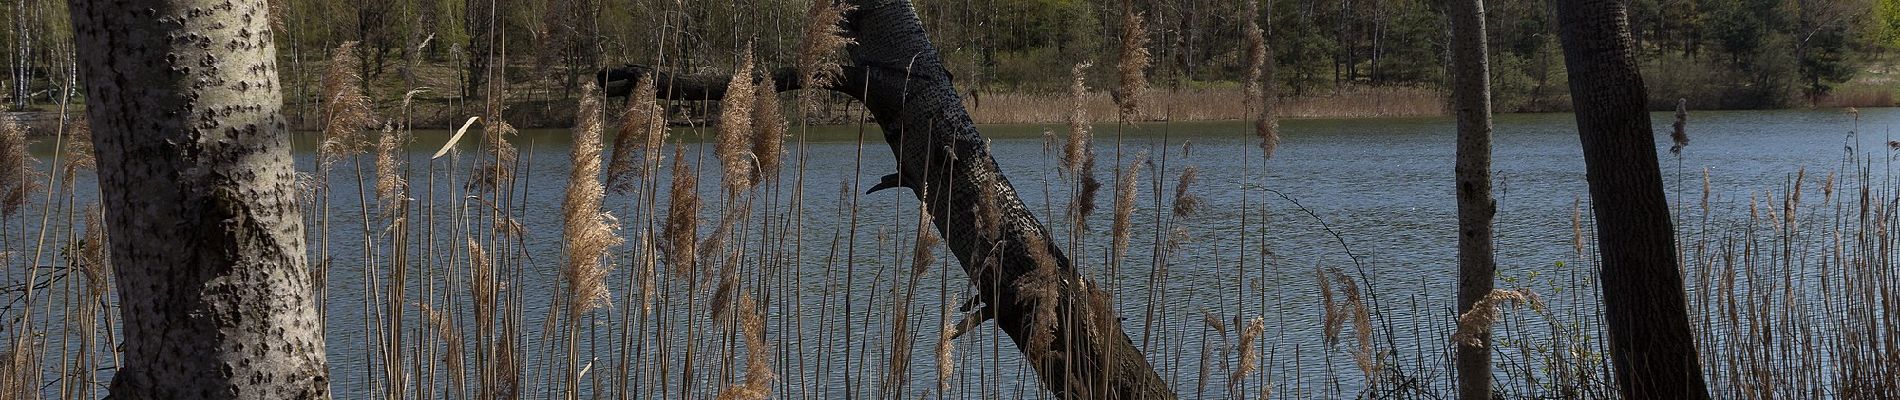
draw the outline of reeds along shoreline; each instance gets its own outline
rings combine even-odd
[[[790,186],[811,164],[791,142],[783,173],[759,176],[755,186],[695,210],[702,175],[721,173],[711,144],[662,144],[626,155],[643,172],[624,176],[628,192],[601,198],[599,219],[587,217],[589,194],[604,188],[582,184],[574,207],[581,229],[617,225],[628,240],[606,244],[602,267],[573,264],[600,246],[562,235],[578,253],[559,260],[533,257],[535,233],[554,228],[522,222],[560,196],[532,194],[521,178],[535,175],[528,150],[492,188],[468,185],[494,162],[494,154],[454,152],[436,161],[412,152],[391,152],[405,131],[394,129],[380,136],[374,153],[338,156],[325,186],[307,185],[314,228],[329,214],[332,248],[312,247],[323,271],[333,349],[366,349],[340,373],[338,389],[388,398],[496,398],[539,393],[640,397],[667,395],[812,398],[859,390],[894,397],[1003,397],[1042,390],[1001,378],[1021,355],[987,328],[950,333],[965,318],[952,299],[969,297],[944,254],[915,207],[901,227],[857,225],[861,241],[807,226],[811,219],[876,214],[853,193],[812,216],[785,211],[832,199]],[[1900,315],[1891,248],[1900,217],[1889,203],[1900,181],[1884,167],[1900,150],[1881,143],[1862,148],[1827,172],[1802,171],[1752,191],[1725,192],[1706,186],[1673,188],[1691,305],[1703,361],[1718,398],[1808,397],[1885,398],[1896,396],[1893,315]],[[1183,316],[1164,306],[1124,322],[1149,349],[1198,350],[1203,359],[1154,353],[1152,361],[1182,388],[1295,397],[1448,393],[1448,364],[1426,348],[1445,348],[1465,329],[1441,305],[1405,303],[1403,291],[1349,265],[1323,265],[1317,284],[1277,286],[1274,291],[1331,293],[1332,305],[1287,315],[1248,305]],[[83,203],[87,168],[67,163],[77,154],[62,151],[49,157],[0,160],[21,167],[11,186],[33,188],[2,226],[7,266],[0,299],[16,305],[0,309],[0,385],[11,398],[93,398],[116,363],[116,312],[95,209]],[[1599,327],[1587,203],[1579,199],[1572,223],[1577,245],[1563,267],[1536,270],[1543,278],[1514,281],[1499,303],[1541,295],[1543,307],[1502,307],[1480,318],[1498,337],[1500,392],[1508,398],[1614,398]],[[1121,226],[1160,213],[1174,229],[1155,238],[1166,252],[1160,258],[1122,259],[1119,250],[1150,246],[1140,233],[1082,234],[1058,224],[1051,237],[1084,250],[1084,262],[1114,262],[1139,275],[1146,259],[1157,283],[1180,278],[1168,269],[1201,245],[1181,223],[1197,217],[1193,167],[1177,148],[1124,157],[1113,189],[1115,216],[1093,226]],[[1259,331],[1266,326],[1322,326],[1337,343]],[[1110,287],[1123,310],[1144,308],[1142,286]],[[529,289],[543,275],[575,279],[558,292]],[[1256,253],[1246,258],[1248,276],[1283,267]],[[1684,183],[1706,178],[1692,166],[1672,171]],[[1281,209],[1277,226],[1306,223]],[[1440,320],[1414,329],[1396,321]],[[1151,300],[1160,304],[1182,298],[1175,292]],[[1101,142],[1115,127],[1094,127]],[[635,129],[642,144],[657,134]],[[691,218],[705,212],[731,221]]]
[[[1344,118],[1438,116],[1447,115],[1442,93],[1432,89],[1405,87],[1355,87],[1333,94],[1281,97],[1273,105],[1274,113],[1281,118]],[[1144,106],[1132,115],[1135,121],[1255,120],[1260,111],[1249,109],[1248,97],[1242,87],[1169,90],[1149,87],[1139,98]],[[1041,94],[1006,92],[981,92],[963,99],[975,122],[982,124],[1058,123],[1067,122],[1072,109],[1072,94],[1064,93]],[[1129,114],[1121,111],[1112,92],[1092,91],[1081,97],[1081,106],[1092,123],[1112,123]]]
[[[317,294],[322,295],[336,389],[351,396],[391,399],[632,398],[1008,398],[1044,395],[1011,339],[981,324],[982,304],[955,301],[975,297],[942,244],[929,211],[904,198],[864,196],[867,154],[879,155],[884,143],[859,140],[849,175],[809,176],[813,161],[802,137],[808,126],[788,126],[772,84],[736,82],[731,91],[753,95],[726,109],[714,137],[670,137],[657,116],[666,106],[643,98],[611,113],[589,88],[567,162],[535,164],[533,141],[519,141],[499,111],[484,116],[481,134],[438,158],[403,150],[413,126],[389,122],[372,147],[360,128],[376,120],[346,67],[332,70],[330,120],[313,169],[299,172]],[[1141,310],[1121,323],[1180,393],[1224,390],[1228,397],[1419,398],[1451,393],[1450,345],[1476,330],[1492,329],[1498,350],[1498,393],[1508,398],[1617,398],[1609,377],[1584,200],[1573,205],[1574,248],[1563,263],[1508,283],[1479,314],[1452,315],[1449,294],[1434,302],[1365,267],[1344,237],[1336,237],[1347,260],[1287,260],[1271,250],[1270,229],[1327,221],[1263,180],[1202,181],[1192,146],[1183,142],[1121,141],[1122,126],[1092,123],[1186,115],[1250,120],[1260,116],[1239,91],[1149,92],[1137,103],[1120,103],[1082,86],[1080,69],[1069,97],[984,97],[979,118],[1069,122],[1067,146],[1016,176],[1043,174],[1039,214],[1059,222],[1028,238],[1037,269],[1017,282],[1037,327],[1025,346],[1033,357],[1072,357],[1057,329],[1077,317],[1113,321],[1112,315],[1062,315],[1058,287],[1080,273],[1105,287],[1086,288],[1097,309]],[[1801,172],[1740,194],[1713,190],[1673,189],[1686,280],[1705,370],[1719,398],[1900,398],[1894,232],[1900,228],[1900,177],[1889,173],[1900,143],[1855,148],[1827,174]],[[47,161],[27,155],[25,132],[0,119],[0,262],[0,400],[98,398],[118,363],[116,311],[99,210],[89,200],[84,125],[61,125]],[[1438,93],[1410,90],[1348,92],[1329,101],[1282,100],[1266,115],[1311,116],[1320,110],[1384,110],[1382,115],[1443,112]],[[1211,189],[1243,192],[1238,220],[1205,221],[1213,211],[1197,193]],[[1100,184],[1095,160],[1114,167],[1113,217],[1089,222]],[[999,210],[980,209],[979,235],[1001,238]],[[1212,288],[1186,288],[1182,272],[1224,274]],[[602,161],[608,124],[619,127],[608,162]],[[1077,270],[1061,271],[1050,248],[1062,248]],[[564,186],[531,180],[565,173]],[[839,184],[837,197],[806,189]],[[1247,158],[1247,176],[1268,167]],[[1145,277],[1146,285],[1123,285],[1124,277]]]

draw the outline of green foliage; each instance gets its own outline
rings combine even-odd
[[[1493,104],[1494,109],[1501,112],[1532,112],[1568,109],[1568,77],[1562,57],[1560,45],[1554,36],[1540,35],[1527,42],[1528,47],[1521,50],[1494,51],[1492,64]]]
[[[716,71],[731,67],[748,43],[763,65],[789,65],[801,39],[807,0],[771,0],[746,2],[573,0],[496,0],[493,16],[469,16],[474,0],[271,0],[282,24],[275,34],[290,85],[309,85],[328,50],[345,41],[361,41],[365,77],[374,84],[416,84],[410,74],[384,74],[415,61],[432,70],[469,75],[471,40],[495,40],[497,56],[505,48],[511,82],[563,77],[563,86],[601,66],[623,63],[664,63],[688,70]],[[1774,107],[1804,98],[1815,102],[1879,58],[1876,53],[1900,47],[1900,0],[1629,0],[1631,26],[1656,104],[1673,105],[1675,98],[1689,98],[1693,107]],[[1200,82],[1237,82],[1246,74],[1241,28],[1252,17],[1268,30],[1278,92],[1287,97],[1331,93],[1354,86],[1442,87],[1445,83],[1447,28],[1441,2],[1429,0],[1262,0],[1258,15],[1243,15],[1243,3],[1235,0],[1139,0],[1133,5],[1145,18],[1155,62],[1149,72],[1159,88],[1176,88]],[[1104,82],[1116,61],[1122,2],[1105,0],[916,0],[919,15],[962,85],[986,89],[1061,91],[1071,65],[1092,61],[1091,81]],[[1494,0],[1486,2],[1495,105],[1499,111],[1544,111],[1567,109],[1567,85],[1550,0]],[[11,29],[0,29],[0,39],[15,49],[23,32],[33,33],[27,54],[0,54],[10,69],[31,68],[38,73],[26,93],[46,93],[53,84],[44,73],[68,62],[64,1],[22,0],[0,9]],[[458,93],[440,88],[424,97]],[[289,95],[308,98],[310,91],[290,90]]]
[[[1274,29],[1270,37],[1274,51],[1274,61],[1277,67],[1279,84],[1289,89],[1285,93],[1296,95],[1306,94],[1312,87],[1332,84],[1332,55],[1340,50],[1337,42],[1326,36],[1315,20],[1304,15],[1315,12],[1294,2],[1280,1],[1275,3],[1273,25]]]
[[[1851,63],[1848,45],[1849,36],[1844,27],[1822,28],[1812,34],[1808,40],[1799,61],[1800,75],[1804,82],[1806,93],[1811,97],[1826,95],[1836,83],[1844,82],[1853,77],[1857,67]]]
[[[1374,33],[1375,37],[1384,36],[1381,46],[1386,49],[1376,51],[1378,64],[1373,66],[1370,80],[1376,84],[1392,83],[1441,85],[1447,82],[1441,62],[1447,51],[1444,36],[1447,31],[1443,26],[1442,17],[1422,1],[1396,1],[1383,4],[1381,12],[1387,15],[1378,23],[1386,26],[1383,33]]]
[[[1892,48],[1900,48],[1900,0],[1873,0],[1873,15],[1870,19],[1869,33],[1872,41],[1881,46]]]

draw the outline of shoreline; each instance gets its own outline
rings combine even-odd
[[[1434,89],[1414,87],[1356,87],[1329,94],[1283,97],[1274,102],[1279,119],[1364,119],[1442,117],[1451,115],[1442,94]],[[1078,107],[1093,125],[1119,123],[1118,108],[1109,92],[1090,92],[1079,105],[1067,94],[969,91],[961,94],[972,119],[979,125],[1063,124]],[[1141,96],[1144,112],[1138,116],[1136,123],[1245,121],[1253,119],[1243,103],[1244,96],[1238,89],[1216,88],[1210,89],[1153,90]],[[520,129],[563,129],[571,127],[572,116],[558,99],[534,101],[513,101],[505,113],[510,124]],[[387,108],[380,114],[393,121],[406,119],[416,129],[456,129],[471,114],[460,111],[470,103],[458,101],[412,103],[406,116]],[[1689,111],[1780,110],[1895,107],[1890,96],[1841,96],[1847,99],[1829,99],[1817,105],[1763,109],[1693,108]],[[52,137],[60,123],[59,112],[48,110],[0,112],[0,117],[9,118],[26,129],[30,137]],[[821,109],[807,115],[807,124],[814,126],[854,124],[854,118],[866,115],[856,103],[840,100],[826,102]],[[708,120],[689,116],[712,109],[703,103],[682,104],[676,107],[673,126],[706,126]],[[294,130],[315,130],[316,122],[299,111],[311,104],[286,103],[284,115]],[[1502,112],[1497,114],[1536,114],[1569,112],[1561,109]],[[82,105],[68,112],[76,114],[84,112]]]

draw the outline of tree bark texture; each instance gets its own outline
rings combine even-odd
[[[925,203],[947,245],[958,258],[996,322],[1030,358],[1044,384],[1061,398],[1094,399],[1171,399],[1175,396],[1124,332],[1111,306],[1095,299],[1101,290],[1078,273],[1044,226],[1030,213],[999,169],[965,109],[942,62],[907,0],[854,0],[857,9],[846,17],[846,30],[858,43],[847,48],[851,59],[861,70],[862,81],[847,79],[843,91],[856,92],[878,123],[897,160],[899,180]],[[1033,308],[1015,284],[1037,267],[1034,251],[1028,247],[1039,242],[1054,257],[1061,273],[1054,352],[1039,355],[1028,352]],[[1000,237],[987,238],[977,223],[982,201],[1001,212]]]
[[[1453,0],[1448,4],[1452,37],[1452,92],[1457,121],[1455,173],[1458,220],[1459,270],[1457,300],[1459,314],[1467,313],[1482,298],[1493,290],[1496,266],[1494,257],[1493,222],[1496,206],[1492,194],[1492,130],[1489,70],[1483,0]],[[1491,337],[1489,329],[1479,331],[1477,344],[1461,342],[1455,343],[1459,398],[1465,400],[1489,400],[1491,396]]]
[[[1600,280],[1615,379],[1621,393],[1629,399],[1707,399],[1708,395],[1689,322],[1673,227],[1663,186],[1651,120],[1645,106],[1647,95],[1635,58],[1624,5],[1618,0],[1559,0],[1557,9],[1576,118],[1583,148],[1601,258]]]
[[[1041,381],[1060,399],[1174,399],[1176,395],[1127,336],[1102,290],[1076,271],[1055,240],[1027,208],[998,167],[958,96],[951,77],[908,0],[851,0],[856,9],[845,17],[845,32],[857,42],[847,48],[852,63],[828,89],[845,93],[862,102],[874,117],[898,162],[899,170],[884,182],[907,188],[925,204],[942,236],[977,290],[983,309],[1029,358]],[[1019,290],[1018,284],[1036,269],[1038,255],[1056,263],[1056,316],[1051,351],[1035,354],[1030,349],[1036,299]],[[678,99],[717,99],[730,76],[657,76],[662,96]],[[631,87],[631,83],[613,81],[645,68],[634,67],[601,73],[606,88]],[[778,79],[780,91],[796,89],[795,79]],[[996,229],[986,229],[982,210],[991,210]]]
[[[71,0],[71,10],[77,50],[84,77],[110,245],[124,327],[124,360],[110,386],[114,399],[327,399],[329,395],[324,341],[308,275],[303,228],[295,195],[294,179],[266,0]]]

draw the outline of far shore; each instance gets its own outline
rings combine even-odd
[[[1414,87],[1356,87],[1316,94],[1281,97],[1273,106],[1275,117],[1289,119],[1336,119],[1430,117],[1450,115],[1443,93],[1435,89]],[[1137,116],[1138,122],[1177,121],[1234,121],[1255,119],[1244,102],[1244,93],[1235,88],[1211,88],[1203,89],[1153,90],[1140,98],[1142,112]],[[1065,124],[1079,105],[1069,95],[1053,93],[985,92],[963,92],[964,104],[977,124]],[[468,106],[458,101],[414,102],[405,116],[391,105],[382,114],[399,122],[406,119],[414,129],[455,129],[472,113],[461,111]],[[560,101],[512,101],[504,116],[518,129],[557,129],[570,127],[572,119]],[[0,112],[28,130],[30,136],[51,136],[57,133],[61,122],[58,111],[42,110]],[[1084,116],[1097,124],[1119,122],[1118,109],[1110,93],[1097,91],[1084,96],[1079,106]],[[841,99],[805,116],[811,125],[849,124],[865,115],[859,107]],[[1821,101],[1815,108],[1871,107],[1895,107],[1892,96],[1839,96]],[[314,113],[305,111],[314,105],[293,103],[285,105],[286,116],[297,130],[312,130],[315,126]],[[682,106],[676,110],[675,125],[704,125],[706,120],[684,117],[694,112],[705,113],[705,106]],[[1568,111],[1563,109],[1501,110],[1527,113]],[[83,106],[69,109],[73,117],[83,113]]]

